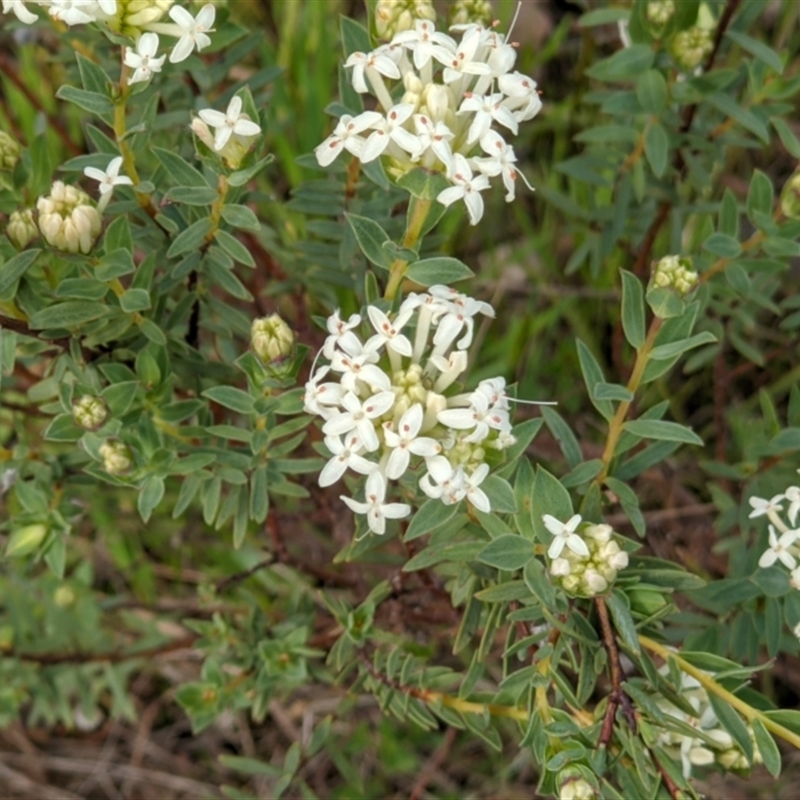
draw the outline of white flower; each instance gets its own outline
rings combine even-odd
[[[448,171],[451,167],[453,156],[449,142],[454,138],[454,134],[443,121],[434,122],[428,117],[424,115],[414,115],[414,122],[421,148],[421,155],[429,152],[439,159]],[[424,164],[429,167],[433,164]],[[422,157],[418,154],[417,159]]]
[[[769,541],[770,547],[763,553],[758,562],[760,567],[765,568],[771,566],[778,560],[791,570],[794,570],[797,566],[797,562],[793,555],[787,549],[792,546],[800,535],[800,530],[790,530],[786,531],[778,538],[772,525],[769,525]]]
[[[97,7],[95,0],[50,0],[48,12],[53,18],[61,21],[70,26],[81,24],[88,24],[96,21],[97,17],[96,15]]]
[[[22,22],[26,24],[33,24],[38,18],[34,13],[27,9],[23,0],[2,0],[2,9],[4,14],[13,13]]]
[[[783,494],[773,496],[770,500],[756,497],[749,498],[749,503],[753,509],[749,515],[750,519],[776,512],[783,509],[779,502],[785,498]]]
[[[368,306],[368,317],[377,333],[367,341],[364,347],[365,352],[375,350],[385,345],[390,350],[404,356],[411,356],[412,352],[411,344],[407,337],[400,332],[413,313],[413,309],[407,309],[399,313],[393,323],[384,312],[374,306]]]
[[[154,73],[161,71],[166,56],[155,57],[159,44],[159,36],[155,33],[149,32],[141,35],[136,46],[136,51],[129,47],[125,48],[124,65],[135,69],[128,82],[130,84],[149,81]]]
[[[437,201],[445,206],[449,206],[458,200],[463,199],[466,204],[471,224],[476,225],[483,215],[484,205],[480,192],[489,188],[489,181],[487,176],[482,174],[473,177],[472,169],[464,156],[459,153],[455,153],[452,170],[449,176],[454,185],[440,192],[437,197]]]
[[[421,70],[429,64],[431,58],[435,57],[439,60],[448,60],[456,50],[456,42],[446,34],[436,31],[433,23],[427,20],[416,20],[414,29],[401,32],[395,35],[392,41],[397,44],[402,44],[411,51],[414,65],[417,70]]]
[[[304,410],[308,413],[316,414],[326,419],[335,415],[336,411],[332,407],[340,404],[344,393],[342,386],[337,382],[318,383],[330,370],[330,366],[326,366],[316,372],[315,377],[306,383],[304,397]]]
[[[492,121],[496,121],[516,134],[518,133],[518,124],[512,113],[502,102],[504,95],[499,93],[483,96],[477,95],[467,92],[458,112],[459,116],[466,113],[474,113],[475,115],[468,131],[467,143],[471,144],[479,140],[490,130]]]
[[[327,420],[322,429],[326,435],[342,435],[354,430],[365,449],[369,452],[373,452],[379,448],[380,444],[373,421],[387,412],[395,402],[394,392],[384,391],[371,396],[362,402],[354,392],[347,392],[342,398],[341,403],[345,410]]]
[[[790,504],[787,515],[792,525],[796,524],[797,515],[800,510],[800,487],[792,486],[787,488],[784,494],[785,499],[789,500]]]
[[[575,532],[581,522],[582,518],[579,514],[574,515],[564,524],[552,516],[545,514],[542,518],[546,528],[555,537],[548,549],[548,556],[552,559],[558,558],[565,546],[574,553],[581,556],[589,556],[589,550],[583,538]]]
[[[407,517],[411,512],[411,508],[408,504],[396,503],[384,503],[387,488],[384,476],[377,470],[370,473],[366,482],[366,502],[360,502],[344,496],[340,498],[356,513],[367,515],[367,521],[370,530],[377,534],[384,534],[386,519],[401,519]]]
[[[356,157],[360,157],[365,141],[360,134],[384,118],[378,112],[370,111],[354,117],[346,114],[342,116],[332,134],[318,146],[314,150],[318,163],[324,167],[332,163],[339,154],[345,149]]]
[[[565,577],[570,575],[571,569],[570,561],[560,557],[553,560],[550,569],[550,574],[555,577]]]
[[[199,51],[211,44],[211,40],[207,33],[214,31],[213,26],[215,18],[215,6],[209,3],[202,7],[195,18],[186,9],[176,5],[169,8],[169,15],[181,30],[179,41],[174,46],[168,58],[171,63],[181,62],[190,56],[195,48]]]
[[[487,513],[491,511],[491,505],[488,497],[483,490],[479,487],[489,473],[489,465],[485,463],[481,463],[464,481],[464,486],[466,497],[472,505],[479,510]]]
[[[384,423],[384,437],[386,446],[393,449],[386,464],[386,477],[390,479],[399,479],[408,469],[411,453],[428,458],[436,456],[441,452],[442,448],[440,444],[432,438],[418,436],[423,423],[424,413],[421,404],[414,404],[403,414],[394,430],[391,423]]]
[[[242,98],[236,94],[230,101],[225,113],[210,109],[199,110],[199,117],[209,126],[216,129],[214,141],[214,148],[217,152],[222,150],[233,134],[244,136],[254,136],[262,133],[259,125],[251,120],[247,115],[242,113]]]
[[[474,75],[491,75],[492,70],[488,63],[476,56],[480,44],[481,34],[479,30],[475,29],[464,35],[456,53],[452,55],[437,50],[433,55],[445,65],[443,80],[447,85],[465,76]]]
[[[339,308],[327,319],[327,327],[329,334],[324,344],[322,353],[327,358],[331,360],[337,347],[352,355],[362,352],[362,343],[352,331],[361,323],[361,316],[353,313],[346,322],[339,317]]]
[[[385,119],[381,118],[371,126],[373,131],[364,143],[360,157],[361,163],[368,163],[382,154],[392,142],[406,152],[413,156],[419,155],[423,148],[419,138],[404,128],[403,124],[410,118],[416,108],[410,104],[398,104],[388,110]]]
[[[476,391],[469,395],[469,406],[465,408],[450,408],[440,412],[437,418],[440,423],[456,430],[474,430],[471,434],[464,438],[463,442],[474,443],[480,442],[488,436],[490,429],[499,430],[507,429],[510,425],[507,412],[491,406],[487,397],[483,392]]]
[[[789,582],[792,587],[797,590],[800,590],[800,566],[791,571],[789,579]]]
[[[361,380],[372,388],[382,391],[388,391],[391,385],[390,377],[375,363],[378,359],[377,355],[373,352],[363,352],[352,355],[342,353],[337,351],[333,355],[331,366],[333,371],[342,373],[341,383],[343,388],[351,392],[357,391],[358,387],[357,381]]]
[[[353,88],[359,93],[365,93],[369,91],[365,78],[365,74],[369,74],[367,70],[374,70],[381,75],[398,80],[402,76],[395,61],[383,50],[377,50],[368,54],[361,52],[355,52],[350,55],[344,64],[345,68],[353,67],[352,82]]]
[[[123,161],[121,155],[111,160],[104,171],[93,167],[85,167],[84,174],[89,178],[99,182],[99,191],[102,196],[112,193],[115,186],[122,185],[132,185],[132,179],[125,175],[118,175]]]
[[[481,138],[480,144],[483,150],[488,154],[490,158],[477,158],[473,160],[478,169],[483,173],[490,176],[502,175],[502,179],[507,192],[505,199],[507,203],[513,201],[515,196],[515,183],[517,175],[521,175],[528,188],[532,190],[532,188],[522,173],[517,171],[514,165],[517,160],[513,148],[505,142],[497,132],[490,130]]]
[[[329,486],[340,479],[348,467],[361,474],[367,475],[378,466],[360,455],[358,451],[362,449],[362,445],[357,435],[346,436],[344,443],[338,436],[329,436],[325,438],[325,445],[333,455],[320,472],[318,483],[322,487]]]
[[[428,472],[420,479],[419,486],[428,497],[441,499],[447,505],[454,503],[449,499],[451,484],[455,475],[455,471],[446,456],[436,456],[426,461]]]

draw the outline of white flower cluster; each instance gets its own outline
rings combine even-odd
[[[39,17],[26,6],[39,6],[46,9],[51,17],[70,26],[94,23],[107,24],[112,30],[136,37],[136,49],[125,47],[124,64],[134,69],[130,83],[147,81],[162,68],[166,55],[158,57],[159,33],[179,39],[169,53],[169,62],[176,63],[184,61],[196,49],[200,51],[211,43],[208,33],[212,31],[216,12],[212,4],[203,5],[195,18],[186,8],[172,4],[172,0],[2,0],[3,13],[12,13],[24,24],[33,24]],[[172,20],[172,24],[160,22],[166,12]]]
[[[707,692],[694,677],[681,672],[681,685],[677,688],[694,710],[694,714],[687,714],[663,697],[656,699],[656,704],[666,716],[684,723],[697,731],[696,736],[655,724],[656,740],[672,756],[681,760],[684,777],[689,779],[693,766],[707,766],[715,762],[727,770],[745,770],[752,766],[743,752],[726,730],[722,728],[710,704]],[[750,729],[753,746],[753,764],[762,764],[762,758]],[[669,669],[665,666],[658,671],[666,676]]]
[[[451,30],[461,32],[461,42],[438,30],[430,20],[416,20],[414,28],[396,33],[390,42],[369,53],[352,52],[344,66],[352,69],[352,84],[357,93],[373,92],[382,111],[368,110],[356,116],[342,115],[333,133],[314,150],[320,166],[327,166],[345,149],[364,164],[384,155],[389,173],[401,175],[418,165],[442,173],[452,185],[439,193],[437,200],[446,206],[463,199],[473,226],[481,219],[484,207],[481,192],[489,188],[491,178],[501,176],[509,203],[515,196],[515,182],[520,172],[515,168],[516,156],[511,145],[491,126],[495,123],[516,136],[520,123],[533,118],[542,107],[534,79],[513,70],[517,50],[498,32],[477,24],[454,26]],[[398,92],[388,83],[402,84]]]
[[[769,546],[762,554],[759,560],[759,567],[767,568],[779,561],[790,571],[790,583],[796,589],[800,590],[800,567],[797,562],[800,557],[800,528],[796,527],[798,514],[800,510],[800,486],[790,486],[783,493],[776,495],[769,500],[757,497],[751,497],[748,502],[752,508],[749,518],[768,517]],[[778,513],[784,510],[783,502],[788,502],[789,506],[785,513],[790,524],[786,523]]]
[[[628,565],[628,556],[612,538],[613,529],[607,524],[581,524],[582,518],[577,513],[564,524],[549,514],[542,517],[545,527],[554,537],[547,551],[550,562],[550,573],[568,593],[584,597],[592,597],[606,591],[616,578],[617,573]]]
[[[324,419],[325,444],[332,456],[319,475],[319,485],[328,486],[340,479],[348,468],[367,477],[365,501],[341,498],[356,513],[365,514],[371,532],[384,533],[386,519],[407,517],[411,512],[409,504],[385,502],[390,480],[399,480],[411,466],[413,456],[424,462],[424,473],[418,481],[423,493],[448,505],[467,499],[479,510],[490,511],[490,500],[480,486],[489,472],[486,449],[504,450],[513,443],[504,378],[484,379],[473,392],[445,395],[467,367],[476,314],[495,316],[492,307],[445,286],[431,286],[427,293],[410,294],[391,317],[375,305],[366,309],[373,334],[364,342],[356,333],[362,317],[356,314],[344,321],[336,311],[327,321],[329,335],[320,354],[329,363],[314,367],[305,389],[305,410]]]
[[[38,224],[43,237],[48,244],[64,252],[89,254],[102,228],[102,217],[87,194],[77,187],[66,185],[60,181],[54,181],[50,194],[39,198],[37,205],[39,216]]]

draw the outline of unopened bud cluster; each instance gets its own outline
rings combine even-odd
[[[14,246],[20,250],[25,249],[39,234],[39,230],[34,220],[32,209],[24,209],[13,212],[10,216],[5,233]]]
[[[251,327],[251,348],[265,365],[287,358],[294,352],[295,334],[287,324],[277,313],[270,316],[254,320]]]
[[[424,20],[432,22],[436,20],[436,13],[432,0],[377,0],[375,8],[375,26],[378,37],[385,42],[392,39],[397,33],[412,29],[417,20]]]
[[[418,166],[439,173],[452,184],[435,198],[446,206],[463,199],[473,226],[482,218],[484,205],[481,193],[490,187],[490,178],[501,178],[508,203],[515,198],[515,180],[525,176],[516,169],[516,154],[503,137],[518,134],[519,123],[532,119],[542,108],[535,80],[515,70],[516,49],[499,33],[478,23],[454,26],[451,30],[462,35],[459,41],[436,29],[432,21],[416,20],[413,28],[397,32],[390,42],[368,53],[353,52],[344,64],[350,70],[355,91],[375,95],[380,110],[368,110],[356,116],[343,115],[331,135],[314,150],[320,166],[328,166],[345,150],[365,164],[381,157],[389,174],[396,179]],[[492,128],[495,124],[505,130],[503,136]]]
[[[594,786],[583,777],[579,776],[572,776],[570,777],[562,778],[559,787],[558,800],[596,800],[598,794]]]
[[[14,169],[19,158],[21,150],[20,145],[9,135],[5,131],[0,131],[0,171],[10,171]]]
[[[131,469],[133,465],[132,454],[128,446],[118,440],[106,440],[99,448],[99,453],[102,459],[102,463],[103,469],[111,475],[116,476],[126,475]]]
[[[79,188],[56,181],[52,185],[50,194],[39,198],[37,205],[39,216],[39,228],[43,237],[48,244],[64,252],[89,254],[102,228],[102,217],[88,195]]]
[[[646,21],[656,28],[661,28],[666,25],[675,13],[675,4],[674,0],[653,0],[647,3],[646,12]]]
[[[409,504],[384,502],[390,481],[399,480],[419,462],[424,468],[414,477],[423,493],[448,505],[467,499],[478,509],[488,513],[492,504],[480,485],[491,470],[485,458],[491,450],[502,450],[513,444],[504,378],[484,379],[473,392],[452,392],[457,379],[466,370],[476,314],[495,316],[492,307],[445,286],[433,286],[424,294],[411,293],[393,315],[374,305],[366,308],[372,334],[365,342],[356,334],[362,320],[358,313],[343,321],[337,311],[328,320],[329,335],[319,356],[329,363],[314,368],[305,390],[305,410],[324,419],[325,445],[333,456],[320,473],[320,486],[334,484],[348,469],[367,476],[365,501],[341,498],[356,513],[365,514],[371,532],[384,533],[386,519],[407,517],[411,512]]]
[[[681,684],[677,689],[694,710],[693,714],[688,714],[675,706],[664,697],[656,698],[656,704],[665,716],[679,721],[698,731],[698,735],[694,736],[655,724],[656,741],[670,755],[681,762],[683,774],[686,779],[691,778],[692,768],[696,766],[708,766],[715,763],[727,770],[743,771],[762,763],[762,757],[756,744],[752,729],[748,727],[753,746],[753,759],[752,764],[727,731],[721,726],[711,705],[707,692],[695,678],[681,672]],[[668,675],[668,668],[663,667],[659,670],[663,675]]]
[[[692,259],[687,257],[673,255],[664,257],[654,265],[652,279],[652,286],[660,288],[672,288],[682,296],[687,294],[697,285],[698,275],[692,268]]]
[[[449,13],[450,24],[454,26],[457,25],[480,24],[485,26],[490,24],[492,17],[492,7],[489,0],[456,0],[450,8]]]
[[[547,553],[550,564],[550,574],[566,593],[576,596],[591,597],[605,593],[615,580],[618,572],[628,565],[628,556],[612,538],[613,530],[610,525],[582,523],[581,515],[575,515],[564,524],[550,515],[543,515],[543,523],[554,538],[549,547]]]
[[[782,190],[780,198],[780,206],[782,214],[790,219],[800,219],[800,170],[797,170],[789,179],[785,184]]]
[[[74,402],[72,411],[73,419],[76,425],[86,430],[93,431],[99,429],[108,417],[108,407],[102,398],[90,395],[84,395]]]
[[[697,20],[695,25],[685,30],[677,32],[671,39],[668,46],[669,51],[673,58],[681,69],[686,72],[692,72],[701,66],[713,49],[714,34],[717,24],[707,3],[701,3],[698,12]]]

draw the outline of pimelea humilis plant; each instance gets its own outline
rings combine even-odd
[[[11,96],[0,115],[0,367],[0,490],[5,511],[0,718],[93,729],[107,716],[133,719],[138,713],[127,683],[142,661],[185,646],[205,655],[202,671],[175,680],[177,697],[197,731],[236,709],[260,723],[285,696],[324,684],[375,697],[383,711],[431,731],[446,726],[532,764],[539,793],[566,799],[696,796],[693,779],[710,767],[742,773],[761,762],[775,776],[782,766],[776,739],[800,747],[800,713],[778,709],[747,684],[762,654],[798,653],[800,492],[791,477],[800,443],[800,395],[795,382],[760,396],[763,418],[754,424],[744,406],[730,415],[738,439],[705,465],[721,533],[735,526],[760,538],[725,539],[731,574],[717,581],[640,548],[648,526],[637,493],[642,475],[704,443],[677,399],[672,417],[667,374],[687,352],[687,381],[713,361],[718,376],[732,348],[750,365],[766,363],[762,317],[780,315],[782,331],[796,332],[796,292],[788,289],[787,260],[800,252],[796,177],[789,178],[777,202],[767,174],[753,170],[740,196],[715,178],[734,154],[780,151],[800,159],[800,146],[786,118],[798,81],[781,78],[784,57],[757,38],[761,9],[754,3],[643,2],[586,12],[579,26],[614,32],[614,50],[584,70],[593,90],[583,99],[602,115],[577,134],[579,152],[554,166],[537,157],[537,123],[549,116],[535,80],[520,67],[520,48],[482,0],[458,0],[442,22],[427,0],[376,0],[368,27],[343,17],[339,94],[328,130],[294,162],[288,133],[274,134],[264,87],[283,80],[231,7],[151,0],[4,0],[2,72],[24,94]],[[562,364],[551,406],[532,413],[505,355],[495,365],[482,349],[503,303],[434,237],[464,213],[472,231],[489,222],[498,191],[513,209],[546,205],[571,238],[565,270],[622,289],[614,357],[602,365],[600,342],[578,342],[573,368],[597,417],[580,443],[567,420],[579,401]],[[269,796],[312,793],[304,770],[313,758],[329,757],[349,782],[345,703],[325,718],[304,717],[304,732],[278,762],[227,760],[271,780]],[[177,626],[157,604],[153,552],[161,559],[159,580],[187,565],[203,576],[196,604]],[[65,77],[57,114],[25,82],[43,47],[58,48]],[[112,589],[94,573],[101,549],[130,584]],[[275,144],[295,191],[284,204],[268,145]],[[530,446],[545,425],[563,457]],[[135,621],[115,609],[120,601],[157,610]],[[435,630],[424,608],[444,603],[446,624]],[[318,561],[335,539],[342,550],[328,564]],[[693,604],[694,614],[676,613],[677,594]],[[418,616],[402,611],[417,592]],[[133,495],[143,529],[130,520]],[[307,8],[319,27],[326,14]]]

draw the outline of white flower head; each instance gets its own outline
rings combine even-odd
[[[778,537],[773,526],[769,524],[769,548],[763,553],[758,562],[760,567],[765,568],[772,566],[778,560],[790,570],[794,570],[797,566],[797,562],[794,556],[789,552],[789,548],[794,544],[800,535],[800,530],[788,530],[784,532]]]
[[[169,61],[173,63],[183,62],[196,49],[200,51],[211,44],[211,39],[207,34],[214,31],[213,26],[215,18],[215,6],[209,3],[201,8],[196,17],[192,17],[191,13],[184,8],[173,4],[168,13],[180,30],[180,37],[170,53]]]
[[[548,556],[552,559],[558,558],[565,547],[580,556],[589,556],[589,550],[585,541],[576,531],[582,520],[581,514],[574,514],[565,524],[550,515],[546,514],[542,517],[545,527],[554,537],[547,551]]]
[[[448,207],[455,202],[463,199],[468,211],[470,223],[475,226],[483,216],[484,208],[484,203],[480,192],[489,188],[489,180],[487,176],[480,173],[473,177],[473,170],[466,158],[461,153],[456,153],[453,158],[452,170],[448,177],[454,185],[440,192],[436,198],[438,202]]]
[[[156,57],[160,39],[156,33],[148,32],[142,34],[137,43],[135,52],[130,46],[125,48],[124,64],[135,70],[127,82],[130,84],[149,81],[154,74],[161,71],[166,55]]]
[[[208,125],[216,130],[214,141],[214,149],[219,152],[223,149],[233,134],[241,136],[255,136],[261,134],[261,129],[259,125],[251,120],[247,114],[242,112],[243,101],[240,96],[236,95],[231,98],[225,113],[211,109],[204,109],[198,112],[200,119]]]
[[[23,24],[31,24],[37,21],[38,17],[25,6],[24,0],[2,0],[2,10],[4,14],[13,13]]]
[[[356,513],[366,515],[369,529],[373,532],[380,535],[385,533],[386,519],[401,519],[410,515],[412,509],[409,505],[401,503],[384,503],[387,488],[386,480],[379,470],[375,470],[368,475],[365,490],[365,503],[344,496],[340,498]]]
[[[104,170],[92,167],[85,167],[84,174],[88,177],[99,182],[98,190],[102,196],[112,193],[115,186],[122,185],[132,185],[132,179],[128,176],[119,174],[123,161],[122,157],[119,156],[112,159]]]

